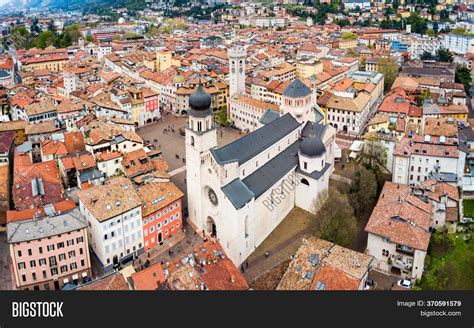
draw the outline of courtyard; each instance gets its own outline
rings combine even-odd
[[[180,134],[180,129],[184,129],[187,121],[187,118],[183,116],[178,117],[170,115],[164,116],[162,121],[138,128],[137,132],[145,141],[155,146],[156,150],[162,151],[162,156],[168,163],[170,172],[176,170],[185,166],[185,137]],[[218,140],[218,147],[221,147],[239,138],[244,135],[239,130],[229,127],[221,127],[217,127]]]
[[[251,282],[274,267],[278,265],[291,257],[301,245],[302,239],[312,234],[314,223],[311,214],[295,206],[278,226],[270,234],[255,250],[247,259],[244,265],[244,274],[248,282]],[[268,256],[265,255],[268,251]],[[245,264],[248,263],[248,268]]]

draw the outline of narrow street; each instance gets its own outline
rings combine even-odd
[[[9,254],[10,254],[8,245],[7,241],[7,237],[6,233],[0,233],[0,290],[10,290],[14,288],[14,284],[12,278],[12,273],[10,267],[10,258]]]

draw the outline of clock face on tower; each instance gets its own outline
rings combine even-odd
[[[212,204],[215,206],[219,205],[218,204],[218,199],[216,194],[212,188],[209,188],[208,192],[208,196],[211,203]]]

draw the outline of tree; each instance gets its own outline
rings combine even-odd
[[[420,59],[423,60],[434,60],[435,58],[435,56],[434,56],[430,53],[426,51],[425,51],[420,55]]]
[[[451,54],[448,49],[443,48],[439,48],[436,54],[436,59],[441,62],[453,62],[453,58]]]
[[[358,38],[357,34],[350,32],[344,32],[342,35],[342,39],[345,40],[356,40]]]
[[[227,116],[227,110],[226,106],[222,106],[215,114],[215,120],[218,124],[222,126],[226,126],[230,124],[229,123]]]
[[[377,68],[379,73],[383,74],[384,78],[384,86],[385,90],[390,90],[390,89],[398,74],[398,65],[391,59],[386,57],[382,57],[378,59],[377,64]]]
[[[357,225],[357,221],[354,215],[354,211],[350,204],[346,195],[340,193],[335,189],[330,189],[327,195],[329,197],[319,197],[319,201],[315,200],[313,206],[314,206],[315,234],[319,237],[345,247],[350,246],[355,236]],[[322,199],[328,199],[325,201]]]
[[[337,19],[336,18],[335,23],[341,27],[347,26],[350,25],[350,21],[347,19]]]
[[[24,49],[29,47],[29,40],[30,34],[26,28],[22,26],[18,27],[13,28],[10,34],[10,39],[13,46],[17,49]]]
[[[412,30],[415,34],[416,33],[424,34],[427,28],[427,22],[424,18],[420,17],[418,12],[413,12],[407,19],[407,24],[409,24],[412,26]]]
[[[383,171],[388,172],[386,165],[387,165],[387,151],[385,147],[380,140],[374,138],[370,138],[366,140],[362,149],[358,156],[364,164],[370,167],[376,171]]]
[[[374,172],[362,166],[357,173],[355,178],[351,186],[350,193],[350,202],[355,210],[356,215],[360,216],[360,215],[365,213],[365,211],[371,208],[374,203],[376,199],[377,193],[377,181],[376,176]]]
[[[471,72],[466,66],[462,65],[457,65],[456,68],[455,78],[455,82],[463,84],[466,91],[469,92],[471,85],[472,81]]]
[[[427,29],[426,31],[426,35],[428,35],[430,37],[435,37],[436,35],[435,30],[433,29]]]
[[[83,26],[84,25],[78,24],[72,24],[74,25],[70,25],[64,28],[64,33],[62,34],[68,34],[70,38],[72,43],[73,43],[77,42],[80,37],[82,37],[82,34],[80,30]]]
[[[35,47],[39,48],[44,49],[49,46],[55,45],[58,41],[57,36],[54,32],[50,30],[46,30],[46,31],[40,33],[31,43],[32,46]]]

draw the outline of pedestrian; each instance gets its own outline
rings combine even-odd
[[[269,252],[267,251],[265,251],[265,257],[268,258],[269,254]]]

